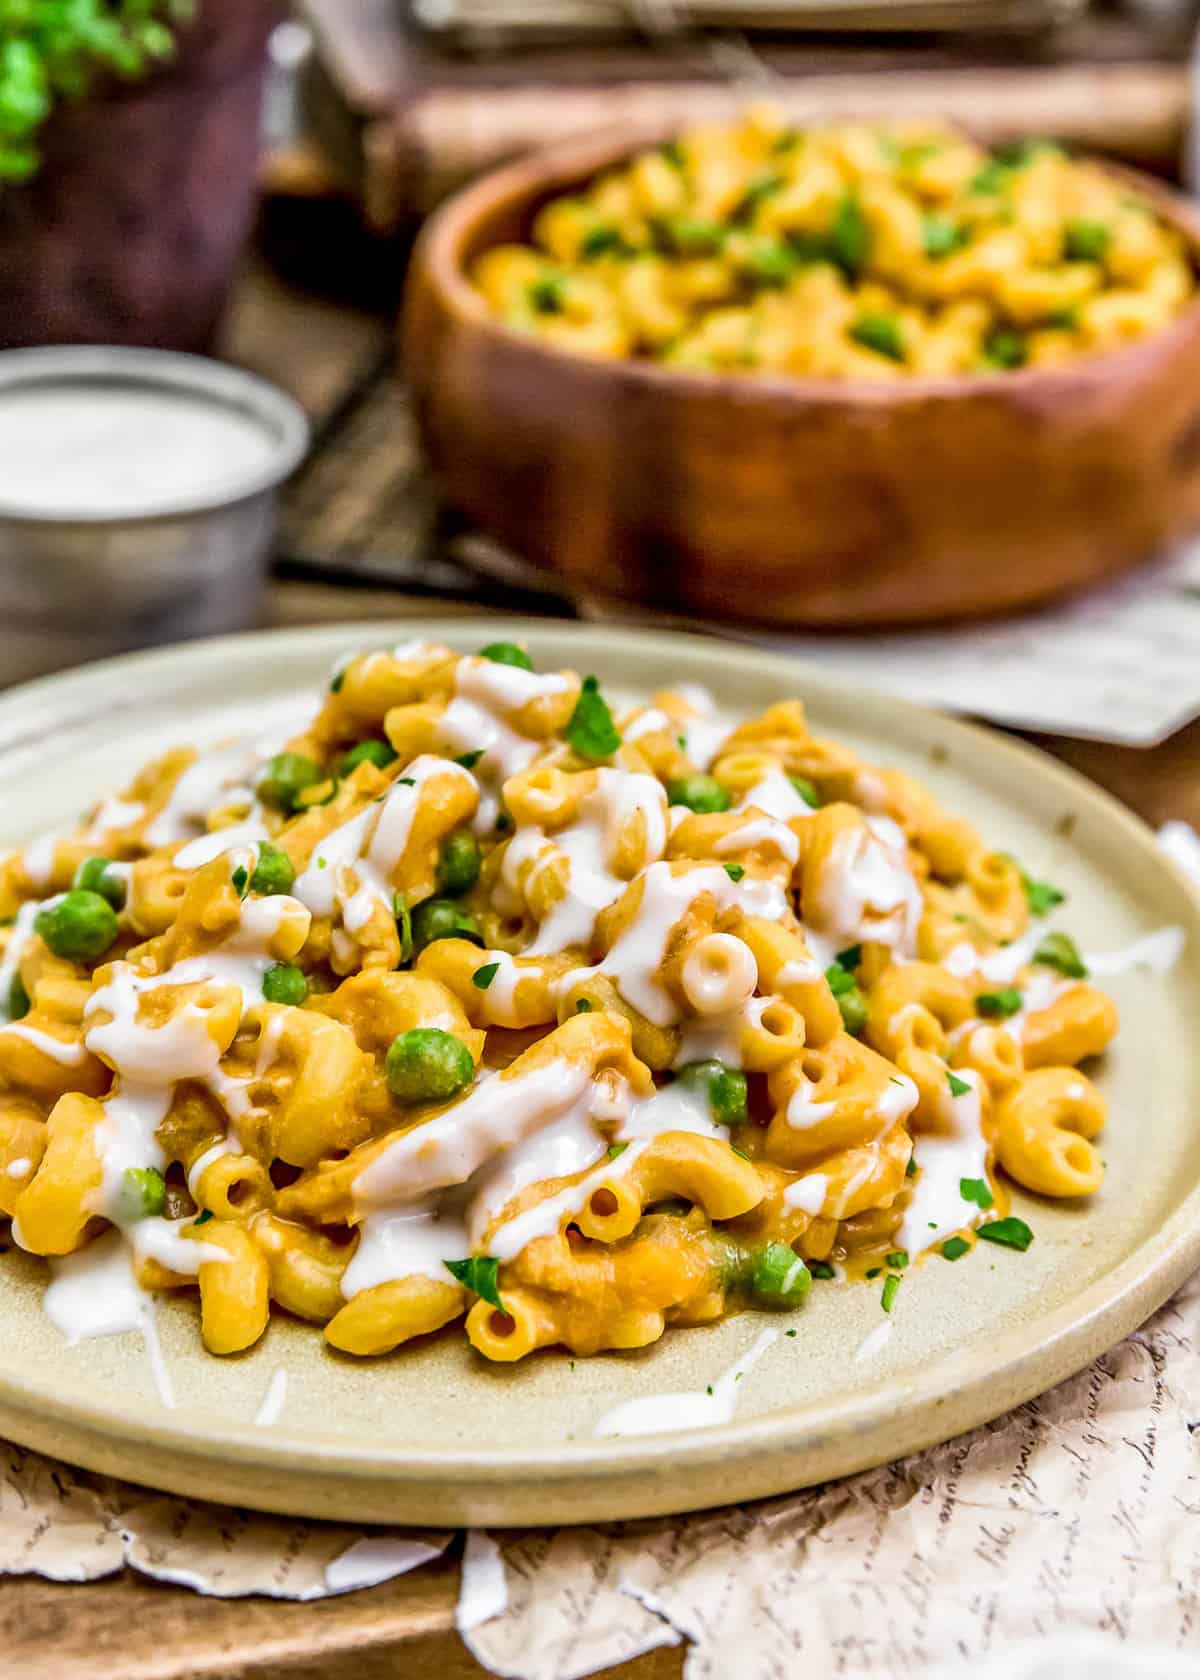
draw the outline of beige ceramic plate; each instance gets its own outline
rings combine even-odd
[[[957,1265],[935,1258],[908,1274],[895,1307],[891,1340],[874,1357],[855,1357],[882,1318],[876,1285],[822,1284],[742,1384],[733,1424],[674,1436],[597,1442],[591,1431],[602,1411],[633,1395],[702,1388],[752,1343],[768,1320],[749,1313],[716,1327],[672,1332],[654,1349],[577,1361],[549,1352],[512,1368],[486,1366],[453,1334],[375,1363],[331,1356],[313,1330],[280,1319],[249,1355],[221,1362],[202,1353],[193,1301],[171,1301],[159,1312],[164,1354],[180,1404],[163,1408],[137,1336],[65,1346],[39,1309],[43,1267],[15,1250],[0,1260],[0,1437],[157,1488],[310,1516],[425,1523],[544,1524],[659,1514],[780,1492],[872,1466],[982,1423],[1076,1371],[1144,1319],[1200,1259],[1200,904],[1140,823],[1082,781],[1025,747],[894,701],[846,691],[784,660],[691,638],[514,624],[540,666],[596,671],[610,688],[653,690],[671,677],[708,683],[727,707],[744,711],[799,692],[817,730],[839,736],[869,757],[913,772],[1005,849],[1069,891],[1069,924],[1088,949],[1116,948],[1164,923],[1185,928],[1188,949],[1168,979],[1137,973],[1111,981],[1124,1029],[1100,1076],[1111,1103],[1105,1190],[1088,1206],[1056,1206],[1017,1194],[1014,1207],[1036,1230],[1027,1254],[982,1247]],[[232,639],[117,661],[27,687],[0,699],[0,846],[76,816],[90,800],[169,743],[212,740],[272,720],[306,689],[322,683],[340,653],[412,636],[411,625],[347,627]],[[495,621],[431,623],[422,629],[468,651],[502,633]],[[279,1370],[290,1378],[280,1422],[266,1429],[253,1421]]]

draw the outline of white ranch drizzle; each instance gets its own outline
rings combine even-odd
[[[597,967],[568,974],[563,984],[568,986],[589,973],[603,975],[613,980],[624,999],[657,1026],[674,1025],[681,1017],[680,1007],[658,978],[669,933],[699,895],[710,892],[722,910],[742,901],[740,891],[723,868],[703,866],[675,875],[667,863],[655,862],[642,873],[643,891],[638,913]]]
[[[738,1396],[738,1384],[779,1337],[779,1331],[765,1328],[748,1350],[712,1383],[707,1390],[653,1395],[626,1401],[603,1414],[594,1427],[593,1434],[601,1438],[676,1432],[688,1429],[718,1426],[732,1420]]]
[[[786,823],[797,817],[810,818],[816,813],[801,796],[785,773],[775,769],[770,771],[743,796],[737,807],[738,811],[756,809],[777,820]]]
[[[394,891],[392,877],[405,852],[424,784],[436,776],[453,775],[475,785],[465,768],[453,762],[433,755],[423,755],[413,761],[380,801],[373,802],[319,841],[306,868],[293,884],[292,892],[315,916],[332,917],[340,905],[343,925],[349,934],[361,933],[378,905],[391,917]]]
[[[43,1296],[43,1309],[70,1346],[95,1337],[135,1332],[141,1335],[161,1405],[172,1410],[176,1403],[158,1338],[154,1298],[139,1287],[133,1274],[133,1256],[119,1231],[111,1231],[76,1253],[49,1262],[52,1279]]]
[[[504,780],[529,766],[544,744],[521,734],[512,724],[509,715],[539,698],[562,694],[570,687],[566,679],[555,674],[541,674],[483,659],[470,657],[459,660],[455,668],[455,694],[438,723],[441,740],[453,753],[482,752],[473,772],[482,792],[475,822],[477,833],[493,832],[499,812],[499,790]]]
[[[805,926],[819,934],[824,942],[847,945],[867,940],[889,945],[907,957],[915,953],[916,930],[923,912],[923,899],[902,846],[884,826],[888,819],[872,818],[868,827],[850,829],[838,837],[816,889],[804,899]]]
[[[6,1175],[14,1180],[28,1177],[32,1168],[32,1160],[28,1157],[20,1157],[10,1162],[6,1169]]]
[[[828,1190],[829,1176],[819,1173],[811,1173],[795,1181],[784,1190],[783,1202],[788,1208],[798,1209],[816,1217],[820,1214]]]
[[[1186,944],[1186,935],[1181,927],[1173,925],[1161,928],[1116,951],[1104,953],[1085,952],[1082,959],[1090,974],[1105,976],[1116,976],[1143,969],[1160,976],[1168,974],[1178,961]]]
[[[174,867],[186,870],[195,870],[227,852],[240,847],[253,848],[256,867],[257,861],[257,847],[268,838],[267,828],[258,817],[250,817],[243,821],[204,835],[185,844],[175,855],[173,862]]]
[[[17,975],[21,953],[33,935],[35,919],[41,909],[55,900],[29,901],[21,905],[16,913],[3,954],[0,958],[0,1022],[10,1021],[10,996],[13,982]]]
[[[147,810],[144,802],[125,801],[119,795],[111,795],[102,802],[91,819],[90,825],[80,838],[89,843],[97,843],[110,830],[129,827],[141,820]]]
[[[660,860],[667,844],[666,796],[658,779],[649,775],[604,768],[598,770],[596,786],[581,802],[578,821],[548,837],[540,827],[523,828],[510,844],[504,866],[505,885],[513,892],[516,872],[528,858],[534,858],[528,882],[555,857],[567,859],[567,877],[565,894],[554,905],[527,950],[532,955],[558,952],[590,942],[597,914],[618,899],[629,883],[612,871],[612,860],[626,823],[640,812],[644,826],[644,862]]]
[[[83,1045],[77,1041],[65,1042],[22,1022],[16,1022],[0,1027],[0,1035],[23,1039],[54,1061],[65,1066],[81,1066],[85,1060],[86,1052]]]
[[[166,803],[144,832],[145,843],[153,848],[189,839],[203,829],[210,813],[219,805],[242,803],[248,808],[254,803],[253,779],[266,757],[244,741],[238,740],[201,754],[178,778]]]
[[[680,722],[677,731],[685,737],[688,758],[701,770],[708,770],[732,730],[732,725],[717,714],[713,698],[709,690],[698,684],[684,683],[674,687],[673,692],[689,707],[691,714]]]
[[[963,1179],[987,1181],[987,1146],[981,1123],[980,1076],[971,1069],[956,1070],[956,1077],[970,1088],[956,1097],[948,1087],[939,1097],[939,1121],[943,1129],[937,1132],[918,1132],[914,1138],[914,1156],[918,1169],[910,1201],[893,1242],[913,1257],[962,1229],[976,1226],[984,1211],[961,1195],[960,1184]]]
[[[854,1357],[856,1364],[876,1357],[890,1341],[894,1327],[892,1320],[886,1319],[866,1336],[855,1352]]]
[[[279,1421],[286,1403],[289,1379],[287,1370],[280,1366],[272,1375],[262,1402],[253,1420],[256,1427],[271,1428]]]

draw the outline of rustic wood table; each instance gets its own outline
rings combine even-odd
[[[469,597],[449,602],[426,594],[430,571],[446,585],[436,539],[437,513],[420,474],[404,406],[387,368],[392,333],[387,320],[361,309],[315,300],[285,284],[256,261],[248,269],[230,328],[229,354],[293,389],[315,419],[318,443],[314,461],[293,489],[283,520],[284,575],[272,586],[270,622],[285,625],[496,610],[495,589],[464,582]],[[442,1562],[376,1588],[314,1604],[208,1599],[128,1573],[100,1583],[62,1586],[34,1578],[0,1579],[0,1680],[200,1680],[349,1680],[459,1680],[483,1674],[453,1629],[458,1567],[453,1552]],[[1157,749],[1143,751],[1038,737],[1038,744],[1108,789],[1155,826],[1173,816],[1200,825],[1200,726],[1199,721]],[[679,1648],[658,1650],[607,1672],[616,1680],[675,1680],[682,1672],[683,1652]],[[402,589],[369,586],[386,571],[402,577]],[[329,581],[344,564],[355,581],[352,588]]]

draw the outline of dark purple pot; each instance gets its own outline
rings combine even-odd
[[[200,351],[211,350],[253,212],[266,41],[277,14],[273,0],[201,0],[199,21],[185,34],[177,62],[141,85],[110,87],[75,106],[60,105],[43,132],[43,166],[34,181],[19,187],[0,187],[0,347],[55,343],[109,343]]]

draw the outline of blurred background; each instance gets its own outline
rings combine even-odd
[[[43,404],[48,436],[40,455],[30,441],[37,408],[13,403],[31,377],[28,357],[0,356],[0,611],[10,628],[0,676],[6,682],[122,647],[254,622],[292,623],[418,610],[487,608],[673,622],[670,580],[687,572],[688,554],[667,552],[651,607],[589,592],[586,566],[556,570],[489,534],[438,491],[424,461],[396,328],[414,238],[445,198],[507,160],[599,130],[666,133],[720,117],[767,93],[799,124],[841,117],[950,117],[987,145],[1046,135],[1187,190],[1192,179],[1194,0],[291,0],[0,0],[0,342],[10,353],[53,345],[135,346],[194,353],[260,376],[294,397],[311,427],[307,453],[280,492],[277,528],[227,529],[175,561],[196,573],[211,563],[220,604],[184,590],[168,613],[137,600],[131,572],[157,564],[106,528],[143,517],[133,485],[130,504],[54,506],[54,480],[74,449],[71,428]],[[275,427],[279,473],[294,465],[297,432],[258,389],[206,393]],[[126,463],[163,453],[169,433],[144,416],[121,446]],[[211,560],[212,545],[244,544],[239,564],[270,587],[234,585],[229,565]],[[127,378],[58,361],[51,382]],[[84,546],[63,559],[69,526],[82,527]],[[86,581],[109,554],[99,592]],[[1175,440],[1190,469],[1200,451]],[[1193,642],[1175,654],[1195,665]]]

